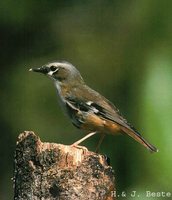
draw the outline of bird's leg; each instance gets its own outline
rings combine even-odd
[[[97,144],[95,152],[98,153],[100,146],[102,143],[105,136],[104,132],[103,134],[102,132],[98,143],[99,144]]]
[[[78,146],[78,144],[79,144],[88,138],[96,134],[98,132],[92,132],[88,134],[79,140],[72,144],[72,146]]]
[[[83,154],[87,154],[85,153],[89,150],[85,147],[77,145],[79,144],[88,138],[96,134],[98,132],[92,132],[88,134],[84,137],[72,144],[71,146],[75,147],[79,149],[82,149],[83,150]]]

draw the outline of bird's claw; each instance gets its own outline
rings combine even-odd
[[[87,154],[85,153],[89,151],[88,150],[86,147],[82,146],[80,146],[74,143],[75,144],[70,145],[73,147],[78,148],[76,149],[81,149],[83,152],[83,154]]]

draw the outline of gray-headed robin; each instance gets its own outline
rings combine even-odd
[[[86,130],[91,132],[83,138],[73,144],[73,145],[77,145],[89,137],[97,133],[101,133],[102,136],[99,142],[99,146],[102,141],[105,134],[110,134],[114,135],[118,132],[122,132],[127,134],[145,147],[152,152],[158,152],[157,148],[152,145],[143,138],[138,131],[129,124],[126,119],[124,119],[115,106],[111,102],[94,90],[87,86],[82,77],[79,71],[71,64],[65,61],[60,62],[54,62],[46,64],[39,68],[30,69],[30,71],[38,72],[42,73],[46,75],[52,79],[58,92],[60,99],[61,104],[64,109],[70,118],[72,122],[77,128]]]

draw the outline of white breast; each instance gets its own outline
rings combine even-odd
[[[57,81],[54,82],[57,92],[59,99],[58,97],[59,101],[59,102],[64,111],[66,111],[65,107],[67,107],[65,105],[66,103],[64,98],[62,97],[61,92],[61,87],[59,82]]]

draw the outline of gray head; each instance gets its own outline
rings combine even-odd
[[[59,82],[60,83],[70,82],[81,81],[83,82],[83,80],[79,72],[71,63],[64,61],[58,61],[56,62],[52,62],[42,66],[43,67],[36,68],[32,68],[28,71],[38,72],[46,75],[55,81]]]

